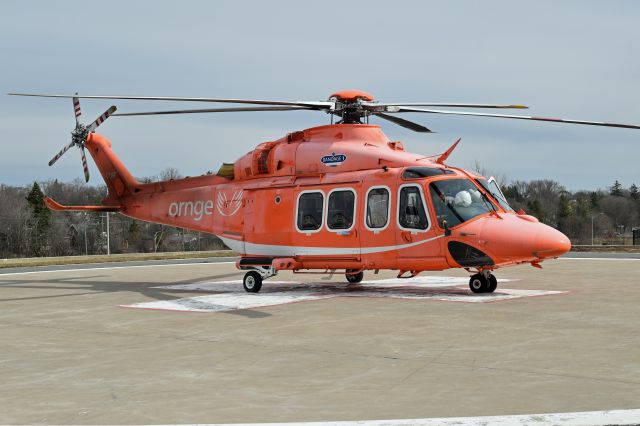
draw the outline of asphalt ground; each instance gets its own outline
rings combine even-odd
[[[485,303],[465,303],[392,297],[341,297],[207,313],[126,308],[121,305],[182,301],[204,294],[200,292],[155,287],[221,282],[232,284],[243,276],[233,266],[234,259],[148,262],[141,264],[109,264],[3,270],[0,276],[0,423],[95,424],[223,423],[389,419],[523,414],[640,408],[640,314],[639,259],[618,255],[611,259],[575,253],[575,257],[545,262],[541,271],[526,265],[497,271],[501,289],[556,291],[560,293]],[[343,276],[326,282],[317,276],[282,273],[273,280],[322,283],[324,291],[344,291]],[[428,273],[428,277],[467,277],[463,270]],[[367,274],[367,279],[392,278],[394,273]],[[477,297],[465,291],[462,297]]]

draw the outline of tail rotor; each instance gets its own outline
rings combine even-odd
[[[97,127],[101,124],[111,115],[116,111],[116,107],[112,106],[93,122],[87,126],[86,126],[80,122],[81,112],[80,103],[78,97],[73,97],[73,102],[76,124],[75,128],[71,133],[71,143],[67,145],[50,160],[48,164],[51,166],[55,163],[71,148],[75,145],[80,149],[81,159],[86,182],[88,182],[90,177],[85,151],[85,144],[90,133],[94,132]]]

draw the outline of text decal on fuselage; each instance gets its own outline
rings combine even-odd
[[[205,216],[210,216],[214,214],[214,206],[221,216],[232,216],[236,214],[242,205],[243,190],[239,190],[228,194],[224,190],[217,193],[217,200],[216,204],[211,200],[182,201],[178,202],[173,202],[169,204],[168,213],[169,217],[187,217],[199,222]]]
[[[328,166],[333,167],[337,166],[341,164],[345,161],[346,161],[347,157],[345,154],[336,154],[334,151],[331,155],[327,155],[322,157],[321,160],[322,163]]]
[[[169,205],[169,209],[168,213],[170,217],[188,217],[192,218],[196,221],[200,221],[203,217],[212,215],[214,204],[212,200],[203,201],[199,200],[197,201],[189,201],[173,202]]]

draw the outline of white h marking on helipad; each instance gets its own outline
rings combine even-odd
[[[213,294],[170,300],[161,300],[137,303],[121,306],[133,308],[199,312],[219,312],[287,304],[296,302],[311,301],[340,297],[360,297],[447,301],[451,302],[482,303],[504,301],[527,297],[560,294],[567,293],[563,291],[513,289],[500,288],[491,294],[473,294],[467,287],[468,278],[448,277],[434,277],[430,276],[407,279],[388,279],[372,281],[365,281],[358,285],[350,285],[338,283],[301,283],[297,282],[268,280],[263,283],[262,291],[258,294],[244,292],[241,280],[196,283],[192,284],[159,286],[154,288],[166,290],[207,292]],[[501,284],[512,280],[501,279]]]

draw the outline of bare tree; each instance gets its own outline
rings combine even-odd
[[[487,168],[480,162],[477,160],[474,161],[473,170],[488,179],[493,177],[501,188],[504,188],[508,183],[508,179],[505,173],[498,173]]]
[[[162,181],[166,181],[171,180],[178,179],[182,178],[182,176],[176,168],[169,167],[160,172],[159,176],[159,180]]]

